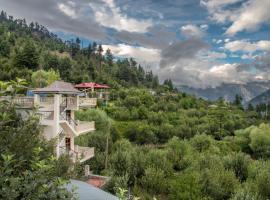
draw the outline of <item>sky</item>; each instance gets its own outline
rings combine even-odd
[[[17,18],[25,18],[28,22],[35,21],[45,26],[50,30],[58,34],[61,38],[65,39],[76,36],[83,38],[85,44],[90,41],[96,41],[102,44],[105,51],[108,47],[117,58],[132,57],[146,68],[158,75],[161,81],[170,78],[177,85],[186,85],[199,88],[214,87],[224,83],[244,83],[254,81],[266,81],[270,79],[270,0],[0,0],[0,9]]]

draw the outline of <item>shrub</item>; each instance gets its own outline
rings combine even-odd
[[[181,174],[174,178],[169,182],[169,199],[172,200],[180,199],[183,200],[194,200],[203,199],[203,195],[201,191],[202,187],[199,182],[199,175],[196,173],[189,173],[185,174]]]
[[[203,170],[200,178],[200,182],[202,185],[203,190],[204,194],[216,200],[220,200],[229,199],[233,195],[239,184],[233,172],[225,169],[221,167],[217,167],[213,166],[211,168]]]
[[[226,169],[231,170],[235,173],[236,177],[241,181],[245,181],[248,177],[248,168],[251,161],[250,157],[249,156],[242,153],[236,153],[229,155],[225,157],[224,164]]]
[[[202,134],[200,135],[196,135],[191,139],[191,143],[194,148],[200,152],[207,150],[208,150],[213,142],[213,139],[209,136],[205,135],[207,134]]]

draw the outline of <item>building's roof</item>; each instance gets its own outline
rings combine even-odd
[[[76,198],[77,196],[79,200],[118,200],[120,199],[115,196],[96,187],[90,185],[84,182],[75,180],[71,180],[71,182],[66,186],[69,191],[72,191],[72,188],[76,187],[75,188],[75,192]]]
[[[59,94],[77,94],[81,92],[75,88],[71,83],[69,83],[62,81],[55,81],[50,85],[44,88],[40,88],[35,90],[33,90],[33,93],[41,94],[39,93],[48,94],[56,93]]]
[[[93,82],[85,82],[87,83],[83,83],[75,85],[75,88],[87,88],[102,89],[106,89],[110,88],[108,85],[95,83]]]
[[[86,181],[87,183],[96,187],[101,188],[110,180],[110,178],[105,176],[96,175],[90,174],[92,175],[89,175],[87,180]]]

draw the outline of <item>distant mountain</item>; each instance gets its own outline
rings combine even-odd
[[[211,100],[211,101],[216,100],[221,97],[223,97],[226,101],[230,101],[231,102],[235,99],[235,95],[238,94],[243,97],[243,103],[247,103],[248,102],[255,97],[261,94],[270,89],[270,81],[266,82],[251,82],[244,84],[232,84],[224,83],[219,86],[214,88],[213,87],[203,88],[205,89],[199,88],[195,88],[187,86],[180,86],[177,88],[181,91],[186,93],[195,95],[204,99]]]
[[[266,91],[250,100],[248,103],[250,103],[255,106],[256,105],[263,103],[268,103],[269,105],[270,101],[270,89]]]

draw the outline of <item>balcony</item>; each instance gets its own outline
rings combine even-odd
[[[80,97],[79,100],[79,106],[83,108],[92,107],[96,107],[97,105],[97,98],[96,98]]]
[[[61,119],[60,121],[60,125],[66,134],[71,134],[77,137],[78,136],[95,130],[95,123],[93,122],[87,122],[82,121],[76,122],[73,120],[68,120],[68,121],[65,119]]]
[[[41,126],[42,125],[47,125],[51,126],[53,124],[54,116],[54,112],[52,111],[39,111],[41,110],[37,111],[37,115],[39,116]]]
[[[61,106],[63,106],[67,108],[69,110],[76,110],[78,109],[77,98],[78,97],[62,97],[61,104]]]
[[[94,157],[94,147],[83,147],[76,145],[73,147],[76,149],[72,150],[71,149],[69,150],[65,148],[67,147],[60,147],[60,155],[69,155],[69,156],[73,162],[75,162],[79,161],[81,163],[86,161],[87,160],[92,159],[90,158]]]
[[[90,159],[90,158],[94,157],[94,148],[92,147],[93,148],[87,147],[83,147],[76,145],[75,144],[75,148],[74,150],[77,154],[77,161],[78,159],[80,163],[85,162],[85,161]]]
[[[95,123],[94,121],[90,122],[84,121],[79,121],[75,127],[75,131],[79,134],[77,135],[81,135],[95,130]]]
[[[7,101],[13,103],[16,107],[25,108],[33,108],[34,106],[34,98],[32,97],[13,97],[13,98],[10,96],[2,96],[4,97],[0,97],[0,101]]]

